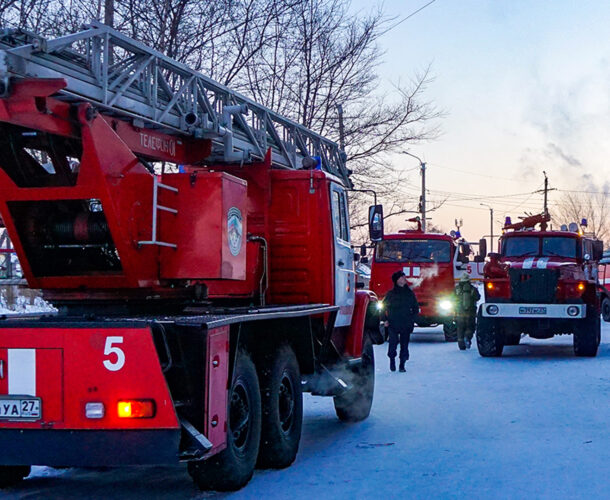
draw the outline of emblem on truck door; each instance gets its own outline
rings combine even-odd
[[[227,235],[230,252],[234,256],[239,255],[241,249],[243,228],[242,223],[242,215],[239,209],[235,207],[231,207],[228,212],[227,227]]]

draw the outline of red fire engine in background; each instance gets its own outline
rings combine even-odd
[[[382,240],[376,243],[372,259],[370,288],[381,300],[393,285],[391,278],[392,274],[399,270],[403,271],[420,304],[420,313],[416,320],[417,326],[424,327],[442,324],[445,340],[454,342],[457,338],[457,330],[454,315],[454,292],[456,283],[464,273],[468,274],[474,282],[481,281],[486,251],[486,240],[483,239],[476,243],[466,242],[456,231],[451,234],[425,233],[421,230],[421,223],[417,217],[409,220],[418,224],[416,229],[402,230],[394,234],[385,234]],[[476,256],[472,256],[472,246],[479,246],[479,251]]]
[[[587,237],[575,222],[558,230],[548,230],[549,215],[546,211],[541,214],[523,218],[520,222],[512,223],[508,217],[499,245],[499,253],[491,253],[484,269],[485,301],[479,308],[476,333],[479,352],[482,356],[501,356],[504,346],[519,344],[522,333],[534,338],[545,339],[562,334],[573,334],[574,352],[576,356],[596,356],[600,340],[600,299],[598,290],[597,265],[603,254],[603,242],[592,237]],[[540,230],[534,229],[540,223]]]
[[[377,327],[373,293],[355,290],[354,253],[350,245],[347,191],[351,185],[338,145],[125,36],[95,22],[81,32],[50,40],[18,30],[4,30],[0,39],[0,210],[30,287],[40,288],[60,313],[34,320],[0,320],[0,485],[11,485],[28,475],[31,465],[72,466],[137,465],[187,462],[190,475],[201,488],[236,489],[247,483],[255,467],[285,467],[295,459],[301,432],[303,391],[333,397],[338,418],[348,421],[364,420],[370,412],[374,386],[374,357],[367,329]],[[380,205],[370,212],[381,218]]]

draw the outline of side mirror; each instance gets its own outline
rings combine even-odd
[[[383,209],[382,205],[374,205],[369,207],[369,236],[371,241],[375,242],[383,240],[384,230],[383,213]]]
[[[360,248],[360,254],[362,257],[366,256],[367,252],[367,248],[365,244],[362,244]]]
[[[602,259],[603,257],[603,248],[604,246],[603,241],[599,240],[594,240],[592,243],[593,255],[593,259],[594,261],[598,261]]]
[[[479,255],[483,260],[487,255],[487,239],[483,238],[479,240]]]
[[[356,263],[362,260],[360,254],[355,252],[353,255],[353,259]]]

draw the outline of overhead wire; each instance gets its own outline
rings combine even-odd
[[[391,26],[381,33],[380,35],[384,35],[403,23],[423,10],[436,1],[437,0],[431,0],[420,8],[409,14]]]

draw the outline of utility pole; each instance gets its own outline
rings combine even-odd
[[[490,212],[490,252],[493,252],[494,235],[493,228],[493,208],[490,206],[486,204],[482,203],[479,204],[488,208],[489,208]]]
[[[419,205],[419,211],[421,215],[422,226],[422,230],[425,234],[426,230],[426,192],[425,181],[426,167],[426,163],[422,161],[419,157],[406,151],[401,152],[412,157],[413,157],[419,161],[420,165],[420,174],[422,179],[421,188],[421,193]]]
[[[547,214],[548,212],[548,178],[545,171],[543,171],[544,177],[544,213]]]

